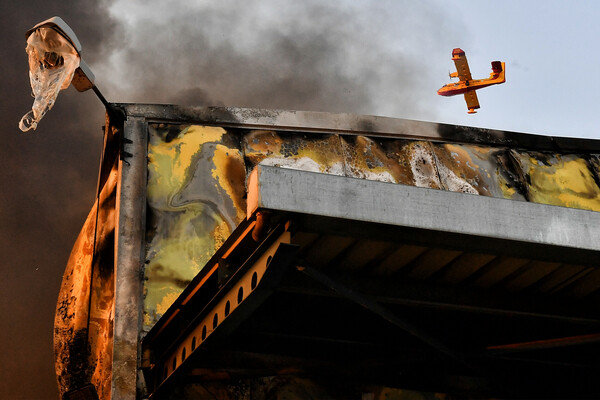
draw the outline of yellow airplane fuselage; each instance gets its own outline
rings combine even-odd
[[[461,81],[454,83],[447,84],[438,90],[437,94],[444,96],[452,96],[484,88],[491,85],[500,84],[505,82],[505,62],[500,62],[501,68],[495,68],[488,79],[470,80]],[[457,77],[456,72],[450,76],[453,77]]]

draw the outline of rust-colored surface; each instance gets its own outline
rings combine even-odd
[[[54,333],[55,369],[60,393],[78,389],[90,383],[94,385],[100,399],[110,399],[110,386],[112,363],[113,310],[114,298],[114,250],[115,206],[118,165],[115,143],[109,143],[105,151],[105,159],[101,179],[102,190],[97,201],[90,212],[72,250],[63,278],[58,300],[55,319]]]

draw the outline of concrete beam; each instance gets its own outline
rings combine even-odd
[[[526,243],[589,251],[600,251],[600,213],[589,211],[467,194],[345,177],[259,165],[250,176],[248,186],[248,214],[260,208],[360,221],[439,232]]]

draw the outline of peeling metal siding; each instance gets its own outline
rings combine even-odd
[[[245,209],[245,175],[257,164],[273,166],[486,196],[600,211],[600,190],[598,186],[598,155],[585,156],[574,154],[553,154],[514,150],[499,146],[476,145],[338,134],[291,132],[268,130],[238,130],[194,125],[154,124],[149,127],[150,141],[148,151],[149,162],[148,199],[150,214],[147,242],[144,314],[145,329],[151,328],[182,290],[244,217]]]
[[[101,399],[110,398],[111,393],[110,384],[112,370],[114,307],[114,253],[115,207],[118,159],[116,159],[107,173],[106,180],[100,193],[99,200],[91,210],[76,241],[67,264],[60,290],[55,317],[54,336],[55,367],[60,394],[79,388],[87,384],[92,383]],[[96,246],[94,255],[94,231],[96,227],[96,211],[98,207],[98,229],[96,235]]]
[[[102,206],[106,210],[101,214],[103,218],[99,217],[97,239],[97,261],[94,266],[93,283],[91,297],[89,336],[91,347],[95,352],[95,368],[91,383],[95,386],[100,399],[110,398],[110,381],[112,369],[114,309],[114,249],[116,185],[117,179],[117,167],[118,163],[115,159],[115,164],[111,172],[104,190],[101,196]]]

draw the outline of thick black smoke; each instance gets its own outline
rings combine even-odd
[[[25,32],[35,24],[55,15],[61,16],[77,33],[90,62],[97,62],[105,52],[117,27],[101,2],[94,0],[70,0],[61,2],[39,1],[4,2],[2,9],[3,22],[0,26],[1,47],[0,96],[0,206],[0,314],[2,318],[0,364],[4,373],[0,383],[0,399],[56,399],[58,395],[54,370],[52,337],[54,310],[64,268],[72,245],[94,198],[97,166],[101,147],[103,115],[102,105],[91,93],[79,94],[71,88],[60,94],[56,105],[40,123],[36,132],[24,134],[18,128],[19,119],[31,108],[33,101],[28,75]]]
[[[377,114],[419,119],[431,112],[425,99],[435,93],[435,88],[426,87],[428,80],[428,54],[442,54],[446,63],[448,49],[442,49],[443,35],[452,28],[443,15],[425,4],[416,4],[412,1],[326,2],[313,0],[300,2],[247,0],[243,1],[201,2],[200,6],[183,2],[160,9],[160,17],[146,18],[143,5],[127,2],[133,15],[128,16],[122,45],[105,68],[119,71],[107,85],[115,96],[130,101],[189,104],[221,104],[233,106]]]
[[[104,115],[102,105],[91,91],[81,94],[71,88],[61,93],[54,108],[41,121],[36,132],[24,134],[18,130],[18,121],[31,107],[24,32],[38,22],[58,14],[75,30],[83,47],[84,58],[96,74],[98,85],[110,102],[151,102],[349,112],[420,118],[427,107],[424,94],[436,89],[424,86],[428,76],[425,54],[442,54],[445,60],[449,49],[440,47],[449,28],[442,15],[425,2],[403,1],[340,2],[292,1],[146,2],[121,1],[117,4],[94,0],[69,0],[65,1],[20,1],[2,6],[3,22],[0,26],[1,47],[0,112],[2,131],[0,138],[0,289],[2,321],[0,363],[4,375],[0,382],[0,399],[57,399],[53,364],[52,329],[56,300],[68,254],[94,198]]]

